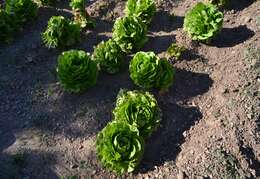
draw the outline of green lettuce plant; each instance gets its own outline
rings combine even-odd
[[[173,68],[169,62],[165,59],[161,59],[152,52],[137,52],[131,61],[129,66],[130,76],[133,81],[136,85],[146,89],[150,89],[154,87],[158,88],[162,91],[166,91],[172,84],[173,82],[174,72]]]
[[[88,27],[93,28],[95,27],[95,23],[93,19],[91,19],[87,13],[87,11],[85,9],[85,0],[71,0],[70,5],[73,11],[74,16],[74,20],[77,24],[78,22],[82,28]]]
[[[127,16],[122,18],[118,18],[115,23],[113,29],[113,38],[123,51],[127,53],[137,50],[138,50],[143,47],[143,45],[147,42],[148,38],[146,37],[147,31],[147,27],[142,21],[139,17],[131,16]]]
[[[181,56],[186,49],[184,46],[180,46],[175,43],[172,43],[168,49],[167,50],[167,54],[169,57],[173,57],[177,59],[177,60],[180,59]]]
[[[208,2],[212,4],[218,6],[216,7],[224,8],[222,7],[227,7],[229,3],[229,0],[208,0]]]
[[[126,9],[125,9],[127,17],[128,16],[137,16],[141,18],[143,22],[147,25],[151,22],[154,15],[156,11],[156,6],[154,0],[128,0],[126,5]]]
[[[217,34],[222,29],[223,23],[223,13],[218,10],[216,6],[209,4],[197,3],[197,5],[187,12],[185,16],[184,23],[184,29],[189,35],[193,40],[205,41],[207,42],[214,38]]]
[[[0,9],[0,42],[9,43],[11,42],[13,38],[13,34],[15,30],[15,26],[14,25],[12,19],[9,14],[8,14],[2,9]]]
[[[12,19],[14,21],[18,24],[21,25],[30,20],[34,19],[37,15],[38,11],[38,7],[36,3],[35,3],[31,0],[6,0],[5,5],[5,11],[9,14],[13,16]]]
[[[115,120],[122,121],[127,123],[133,126],[137,127],[140,132],[140,135],[144,137],[148,137],[156,130],[160,123],[161,119],[161,112],[156,100],[153,95],[148,92],[138,91],[132,91],[120,90],[120,91],[117,98],[116,106],[113,112]]]
[[[48,6],[54,6],[57,2],[57,0],[40,0],[41,4],[41,5]]]
[[[98,72],[97,66],[95,62],[91,60],[91,58],[89,54],[81,50],[71,50],[69,51],[63,52],[58,58],[57,74],[58,76],[59,81],[66,91],[77,93],[77,92],[81,92],[95,85],[97,80]]]
[[[49,48],[66,47],[76,44],[80,39],[80,30],[81,30],[79,25],[72,22],[62,16],[52,16],[48,22],[48,24],[47,29],[42,34],[42,39],[45,46]]]
[[[124,122],[118,121],[114,121],[110,123],[98,134],[96,142],[96,147],[97,155],[102,164],[107,168],[119,174],[122,174],[127,172],[131,172],[135,170],[139,164],[142,158],[144,150],[144,142],[143,138],[139,134],[138,129]]]
[[[116,42],[111,39],[105,42],[103,41],[96,46],[98,47],[95,47],[94,52],[92,58],[98,65],[101,70],[111,74],[117,73],[119,71],[122,64],[123,54],[120,47],[116,44]]]

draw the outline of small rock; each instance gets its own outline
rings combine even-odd
[[[187,135],[187,131],[184,131],[183,134],[184,137],[188,136]]]
[[[78,168],[78,165],[76,164],[72,164],[74,165],[71,165],[72,170],[73,169]]]
[[[246,17],[244,20],[245,23],[247,23],[251,21],[253,19],[249,17]]]
[[[224,88],[220,91],[224,94],[229,93],[229,92],[228,88]]]
[[[247,116],[249,119],[253,119],[253,115],[254,116],[252,113],[248,113],[250,114],[247,114]]]
[[[179,172],[177,175],[177,179],[184,179],[185,175],[184,176],[184,172],[180,171]]]

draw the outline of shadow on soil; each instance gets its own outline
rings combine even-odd
[[[40,151],[36,151],[26,150],[26,149],[13,154],[0,154],[0,178],[2,179],[23,178],[27,178],[29,175],[29,178],[42,178],[59,179],[59,178],[51,168],[51,165],[55,164],[56,156],[50,153],[48,153]]]
[[[190,72],[183,70],[177,70],[175,86],[169,91],[169,93],[159,99],[159,103],[162,110],[163,116],[162,125],[154,135],[147,142],[145,151],[144,158],[140,167],[140,172],[146,172],[154,169],[154,166],[158,166],[162,165],[167,161],[174,161],[181,149],[179,148],[184,141],[183,133],[188,130],[198,121],[202,118],[202,114],[198,108],[193,106],[181,106],[176,104],[177,101],[182,101],[195,96],[200,95],[207,92],[213,83],[210,77],[206,74],[202,74]]]
[[[149,40],[148,41],[145,45],[143,49],[143,51],[152,51],[156,53],[157,54],[167,51],[168,47],[175,41],[175,37],[172,35],[157,35],[155,36],[149,36]]]
[[[155,32],[159,32],[161,31],[166,32],[170,32],[177,29],[177,28],[181,28],[183,26],[184,18],[185,17],[179,16],[170,15],[168,12],[162,11],[157,11],[155,15],[152,22],[151,22],[150,26],[149,31]]]
[[[252,148],[250,147],[240,147],[240,150],[244,156],[246,156],[247,159],[250,167],[255,170],[256,174],[256,177],[260,177],[260,161],[258,161],[258,160],[254,153]]]
[[[120,88],[125,88],[131,90],[136,88],[130,79],[126,65],[122,72],[113,76],[104,74],[100,74],[97,85],[83,94],[69,94],[62,91],[60,86],[56,84],[55,69],[57,56],[60,52],[56,50],[49,50],[42,47],[39,34],[46,26],[49,14],[44,12],[39,18],[41,19],[32,37],[31,32],[33,28],[28,27],[31,31],[27,31],[22,38],[9,47],[5,49],[6,53],[0,55],[6,58],[15,58],[19,63],[6,67],[4,62],[0,62],[4,75],[12,74],[8,82],[12,82],[4,92],[1,97],[8,96],[14,96],[6,101],[2,104],[8,103],[11,107],[3,112],[8,116],[9,121],[4,121],[3,130],[7,125],[10,132],[4,132],[8,139],[3,139],[4,142],[0,144],[1,148],[1,152],[6,148],[15,142],[15,133],[31,128],[35,128],[39,129],[44,133],[62,134],[66,138],[84,138],[94,135],[104,127],[111,118],[111,114],[117,94]],[[174,160],[180,149],[180,145],[185,138],[181,135],[197,121],[203,117],[198,108],[177,105],[177,102],[184,101],[208,91],[213,82],[207,74],[194,73],[183,70],[177,69],[176,76],[176,80],[173,86],[167,94],[158,100],[164,115],[161,129],[158,130],[147,144],[147,151],[144,158],[142,166],[145,170],[149,170],[156,165],[161,165],[166,161]],[[100,34],[104,32],[111,32],[112,25],[110,23],[100,22],[94,31],[89,33],[83,43],[76,48],[84,49],[90,52],[94,45],[107,38],[107,36]],[[162,31],[169,32],[181,26],[183,19],[176,16],[178,23],[171,23],[169,15],[161,12],[157,16],[158,24],[151,25],[151,31]],[[170,44],[174,40],[174,36],[153,37],[146,47],[147,50],[157,50],[156,53],[164,52]],[[46,170],[42,170],[42,163],[34,166],[39,168],[44,172],[48,172],[55,177],[55,175],[47,166]],[[30,62],[28,63],[26,57],[32,55]],[[17,66],[23,66],[22,70],[17,71]],[[39,172],[40,176],[46,175]],[[160,17],[165,18],[161,22]],[[23,42],[29,42],[25,46]],[[41,154],[35,154],[35,156],[41,156]],[[34,171],[39,171],[36,167]],[[31,45],[35,44],[36,48]]]
[[[247,40],[251,38],[255,33],[251,30],[245,25],[240,25],[240,26],[233,28],[223,28],[220,34],[212,41],[212,45],[222,48],[225,47],[232,47],[241,43],[242,43]]]
[[[254,0],[230,0],[229,7],[226,9],[231,10],[233,10],[231,9],[238,11],[240,11],[246,8],[251,5],[251,4],[255,2]]]

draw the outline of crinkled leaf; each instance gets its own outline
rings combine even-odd
[[[96,142],[96,147],[97,155],[102,164],[107,168],[118,173],[118,174],[122,174],[126,172],[131,172],[135,170],[139,164],[142,158],[144,150],[144,140],[139,134],[137,129],[124,122],[118,121],[114,121],[110,123],[98,134]]]
[[[150,89],[154,87],[158,88],[162,90],[167,90],[172,84],[173,79],[174,75],[172,66],[170,65],[168,61],[164,60],[162,60],[153,53],[155,52],[139,52],[138,51],[131,61],[129,66],[130,76],[134,83],[140,87],[147,89]]]
[[[113,112],[115,120],[122,121],[126,122],[131,125],[138,128],[138,129],[143,137],[147,137],[149,136],[156,130],[160,123],[161,119],[161,112],[156,100],[153,95],[148,92],[136,91],[131,91],[121,90],[118,95],[116,103],[116,106]]]
[[[35,3],[31,0],[6,0],[5,5],[5,11],[9,14],[13,16],[12,18],[17,24],[21,25],[26,22],[33,19],[37,16],[38,10],[37,4]]]
[[[65,89],[66,90],[70,92],[80,92],[89,88],[95,85],[97,80],[98,72],[97,66],[95,62],[91,60],[90,55],[84,52],[85,51],[77,50],[71,50],[69,51],[64,52],[59,56],[58,61],[58,68],[57,66],[58,77],[61,84]]]
[[[116,44],[116,42],[111,39],[105,42],[103,41],[100,43],[99,43],[97,47],[95,47],[92,59],[97,62],[97,63],[101,69],[101,70],[111,74],[117,73],[119,71],[122,64],[123,52],[122,52],[120,47]]]
[[[48,21],[48,25],[46,30],[42,34],[42,39],[44,43],[48,48],[65,47],[73,45],[80,41],[80,26],[71,22],[67,19],[66,19],[62,16],[54,16]]]
[[[209,4],[197,3],[197,5],[190,10],[189,10],[185,16],[184,23],[184,30],[190,35],[193,40],[208,41],[216,36],[218,32],[222,29],[223,23],[223,13],[218,10],[216,6]]]
[[[146,36],[147,32],[147,28],[145,24],[143,23],[139,17],[132,16],[128,16],[126,17],[118,18],[115,23],[113,29],[113,40],[119,45],[122,50],[123,51],[128,53],[139,49],[143,47],[143,46],[147,41],[148,40]]]
[[[128,16],[137,16],[141,18],[144,23],[144,24],[148,25],[151,22],[154,15],[156,11],[156,6],[154,0],[128,0],[126,5],[126,9],[125,9],[127,17]]]

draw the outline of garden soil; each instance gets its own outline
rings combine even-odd
[[[153,91],[163,112],[163,118],[160,128],[148,139],[145,150],[145,154],[139,168],[134,173],[124,175],[120,177],[102,167],[95,154],[95,141],[97,133],[113,118],[111,112],[114,107],[117,94],[121,88],[132,89],[137,89],[129,78],[128,65],[131,55],[125,58],[125,62],[120,73],[114,75],[100,74],[96,86],[81,94],[71,94],[63,91],[57,80],[56,73],[57,56],[64,50],[47,49],[43,46],[40,33],[46,28],[48,19],[54,15],[72,16],[68,3],[59,3],[56,8],[48,7],[40,7],[38,19],[27,24],[16,34],[14,42],[8,45],[0,44],[0,178],[35,179],[77,178],[84,179],[134,178],[197,179],[209,178],[214,179],[260,178],[260,139],[259,128],[260,52],[260,1],[240,0],[231,0],[230,8],[224,11],[224,27],[215,40],[208,44],[191,41],[182,28],[185,12],[193,6],[198,1],[190,0],[181,1],[165,0],[156,0],[157,12],[149,29],[149,40],[142,50],[156,52],[161,57],[166,57],[166,51],[170,44],[176,42],[188,48],[180,60],[169,59],[176,70],[175,82],[168,92],[164,94]],[[124,15],[125,1],[121,0],[108,1],[101,0],[87,2],[87,11],[95,19],[97,24],[94,29],[85,30],[82,35],[81,44],[72,48],[84,50],[91,53],[95,45],[102,41],[110,38],[113,24],[116,18]]]

